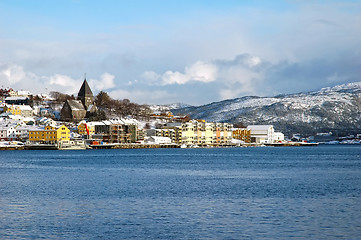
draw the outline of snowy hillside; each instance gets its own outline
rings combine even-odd
[[[287,134],[298,132],[306,134],[313,134],[317,132],[327,131],[333,131],[337,133],[350,132],[357,132],[361,133],[361,82],[357,82],[333,87],[324,88],[318,91],[313,92],[285,95],[281,95],[273,97],[245,97],[213,103],[197,107],[189,107],[171,110],[177,114],[188,114],[191,118],[204,119],[208,121],[227,122],[241,122],[245,124],[273,124],[277,130],[280,130]]]
[[[191,107],[191,105],[182,103],[172,103],[174,104],[160,105],[151,105],[149,106],[151,110],[156,112],[169,111],[172,109],[177,109],[182,108]]]

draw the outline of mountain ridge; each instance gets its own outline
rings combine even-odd
[[[172,113],[189,115],[193,119],[203,119],[209,121],[236,123],[240,122],[246,125],[253,124],[273,124],[277,130],[281,131],[288,135],[295,133],[299,133],[307,135],[312,135],[318,132],[327,132],[331,131],[338,135],[353,133],[361,133],[361,81],[329,87],[323,88],[317,91],[304,92],[292,94],[283,94],[272,97],[247,96],[215,102],[200,106],[193,106],[175,109],[172,109]]]

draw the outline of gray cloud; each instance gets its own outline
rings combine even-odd
[[[7,33],[13,31],[11,26],[1,22],[0,51],[0,84],[20,88],[41,89],[45,88],[67,92],[77,91],[85,71],[93,83],[95,90],[110,88],[116,97],[122,98],[122,94],[133,101],[140,102],[155,101],[152,103],[184,102],[198,104],[247,95],[269,95],[313,90],[321,87],[360,80],[361,33],[360,28],[361,16],[359,3],[332,2],[328,4],[303,2],[290,3],[291,8],[285,11],[249,7],[228,9],[226,13],[221,11],[205,12],[196,11],[182,19],[170,19],[162,24],[138,22],[148,27],[118,27],[123,25],[119,23],[105,31],[100,28],[93,32],[67,32],[54,28],[49,32],[44,31],[47,25],[34,27],[26,32],[19,31],[21,38]],[[107,83],[103,83],[100,76],[108,72]],[[67,81],[66,85],[56,84]],[[11,78],[7,76],[10,70]]]

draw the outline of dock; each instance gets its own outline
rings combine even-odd
[[[120,144],[114,143],[112,144],[105,144],[91,145],[89,146],[93,149],[133,149],[152,148],[180,148],[180,145],[174,144],[142,144],[130,143]]]
[[[301,147],[306,146],[304,147],[311,146],[317,146],[320,144],[316,143],[302,142],[287,142],[283,143],[276,143],[268,144],[264,144],[265,146],[282,147],[295,147],[293,146]]]

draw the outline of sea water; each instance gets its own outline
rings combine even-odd
[[[233,148],[193,149],[139,149],[60,151],[0,151],[0,239],[301,239],[361,239],[361,146],[346,146]]]

